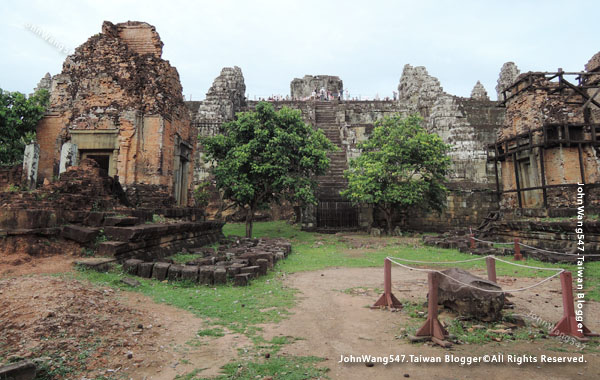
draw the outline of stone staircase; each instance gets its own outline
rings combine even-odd
[[[332,152],[328,154],[330,160],[330,166],[326,174],[317,178],[318,186],[317,195],[319,200],[338,201],[342,200],[339,192],[347,187],[347,181],[343,175],[344,170],[348,169],[346,154],[343,148],[339,129],[339,125],[336,121],[336,117],[335,113],[336,105],[334,102],[316,102],[315,109],[316,126],[323,131],[327,138],[340,149],[338,152]]]

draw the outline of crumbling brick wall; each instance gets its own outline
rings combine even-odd
[[[100,151],[108,157],[111,175],[117,175],[124,187],[135,184],[163,185],[170,191],[177,187],[175,177],[185,178],[188,186],[192,184],[193,164],[179,166],[180,161],[192,160],[197,134],[191,124],[188,110],[185,106],[178,71],[161,57],[163,45],[154,27],[146,23],[129,21],[121,24],[103,23],[102,32],[91,37],[64,61],[62,73],[52,78],[51,104],[48,115],[42,119],[37,128],[38,141],[40,148],[39,181],[57,176],[61,145],[69,140],[77,145],[80,153]],[[183,150],[190,156],[180,158],[174,155]],[[187,172],[182,175],[175,175],[183,166]]]
[[[596,92],[594,76],[588,74],[599,69],[592,61],[586,66],[587,72],[578,75],[581,80],[574,76],[569,77],[562,72],[554,73],[526,73],[518,77],[515,83],[506,90],[506,117],[502,128],[498,130],[496,147],[500,149],[500,153],[510,153],[500,161],[503,194],[500,206],[506,210],[513,210],[520,207],[527,208],[562,208],[575,207],[577,200],[575,186],[579,183],[585,183],[589,186],[588,204],[597,206],[600,201],[594,196],[596,187],[600,182],[600,158],[598,146],[592,143],[592,128],[597,128],[592,124],[599,123],[598,108],[593,102],[587,102],[587,97],[580,95],[584,90],[591,96]],[[519,205],[519,195],[515,190],[533,187],[539,189],[520,192],[521,198]],[[519,146],[533,147],[516,153]],[[546,197],[542,188],[544,184],[550,187],[545,190]],[[554,143],[560,139],[562,143]]]
[[[4,191],[13,186],[18,186],[21,184],[22,176],[22,164],[15,164],[17,165],[5,166],[0,166],[0,191]]]

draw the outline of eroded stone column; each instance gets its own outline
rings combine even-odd
[[[59,169],[59,174],[65,172],[69,167],[78,165],[78,150],[77,145],[70,142],[67,142],[62,145]]]
[[[35,189],[37,180],[38,167],[40,150],[38,143],[32,143],[27,145],[26,145],[24,153],[23,164],[23,185],[29,190]]]

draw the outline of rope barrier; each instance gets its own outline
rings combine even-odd
[[[486,256],[481,256],[475,258],[457,261],[449,261],[433,262],[425,261],[411,260],[402,258],[394,257],[388,257],[391,258],[407,262],[425,264],[448,264],[463,263],[475,261],[485,260]]]
[[[544,249],[532,246],[519,242],[518,243],[519,245],[527,248],[543,252],[567,256],[583,256],[600,257],[600,254],[578,254],[563,252],[558,252]],[[496,242],[479,239],[472,235],[470,238],[476,241],[484,243],[500,245],[514,245],[515,243]]]
[[[564,253],[553,251],[531,246],[523,243],[519,243],[520,245],[525,247],[528,248],[544,252],[561,255],[574,256],[600,256],[600,254],[581,254],[568,253],[564,252]]]
[[[465,286],[478,290],[491,293],[503,293],[510,292],[508,293],[523,291],[536,287],[546,282],[559,275],[566,270],[562,269],[554,268],[542,268],[534,267],[512,263],[502,260],[497,259],[493,256],[487,256],[503,262],[519,266],[526,267],[534,269],[547,269],[556,270],[558,272],[532,285],[526,287],[514,289],[504,290],[495,290],[485,289],[468,284],[454,278],[438,270],[422,268],[416,268],[400,263],[396,261],[391,257],[386,258],[391,262],[399,266],[412,270],[420,271],[425,272],[432,272],[437,273],[452,280],[453,281]],[[430,263],[435,264],[435,261]],[[399,259],[402,260],[407,260],[405,259]]]

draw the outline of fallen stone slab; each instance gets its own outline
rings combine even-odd
[[[115,260],[110,258],[92,258],[88,259],[83,259],[75,261],[75,265],[82,268],[94,270],[100,272],[105,272],[111,269],[114,265]]]
[[[3,379],[20,380],[31,380],[35,378],[36,374],[36,367],[34,363],[29,361],[22,361],[20,362],[0,367],[0,379],[5,380]]]
[[[136,287],[141,285],[141,283],[137,280],[127,277],[125,277],[121,279],[121,282],[132,287]]]
[[[163,281],[167,278],[169,267],[170,269],[171,264],[169,263],[162,262],[158,262],[154,264],[153,270],[152,277],[158,280],[159,281]]]
[[[83,244],[91,242],[95,240],[99,233],[99,229],[80,226],[78,225],[67,225],[62,228],[61,236],[67,239],[75,241]]]
[[[133,275],[138,275],[138,265],[144,261],[137,259],[127,259],[123,264],[123,268],[124,272]]]
[[[505,301],[505,295],[501,292],[489,292],[485,290],[499,291],[503,290],[498,285],[492,282],[474,275],[462,269],[456,268],[451,268],[441,272],[446,276],[440,276],[438,291],[438,303],[441,304],[463,316],[472,317],[479,320],[488,322],[501,320],[502,316],[501,314]],[[471,285],[466,286],[460,283]]]

